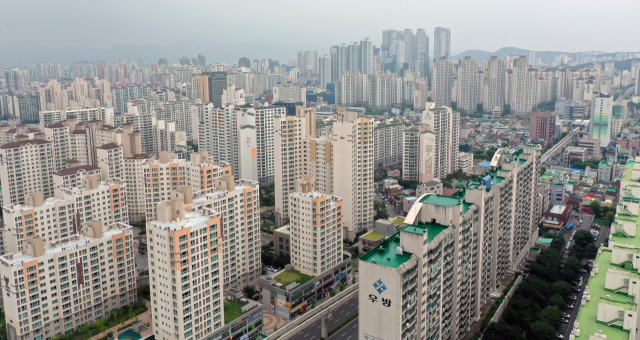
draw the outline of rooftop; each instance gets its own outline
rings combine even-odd
[[[442,225],[434,223],[426,222],[419,222],[418,226],[410,225],[406,226],[402,231],[409,232],[419,234],[427,234],[427,242],[429,243],[437,236],[443,231],[447,229],[449,226]]]
[[[363,239],[372,241],[376,241],[379,240],[385,236],[387,235],[374,231],[372,231],[368,233],[361,236],[360,238]]]
[[[296,270],[290,271],[285,271],[280,272],[281,273],[274,277],[274,280],[282,284],[283,287],[286,287],[292,283],[297,282],[300,286],[311,280],[315,277],[303,274]]]
[[[430,204],[447,207],[450,207],[461,204],[461,201],[459,199],[449,196],[439,195],[431,194],[433,195],[428,195],[424,197],[420,200],[420,203],[426,204]]]
[[[633,297],[622,293],[615,293],[609,290],[605,290],[606,272],[606,268],[611,267],[612,251],[609,249],[603,249],[601,253],[597,256],[596,261],[599,271],[589,281],[588,285],[589,289],[590,299],[585,305],[580,307],[577,319],[579,321],[580,335],[575,337],[577,339],[586,339],[602,330],[602,333],[606,335],[608,339],[629,339],[629,332],[614,326],[607,326],[605,323],[596,321],[598,313],[598,303],[606,303],[614,305],[623,306],[626,308],[633,308]],[[605,295],[610,295],[612,299],[607,299]]]
[[[392,268],[397,268],[411,259],[413,253],[405,252],[401,255],[398,255],[395,248],[400,246],[400,231],[388,239],[383,242],[375,248],[371,250],[360,258],[361,261],[378,264],[384,266]]]
[[[85,165],[81,166],[60,170],[54,174],[63,176],[75,174],[79,172],[80,171],[86,171],[101,170],[99,169],[101,168],[88,165]]]
[[[242,313],[242,307],[245,305],[229,300],[225,299],[223,308],[224,312],[224,321],[225,325],[229,323],[242,316],[245,313]]]

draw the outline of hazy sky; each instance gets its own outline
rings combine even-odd
[[[356,41],[368,36],[379,47],[382,29],[425,28],[430,37],[430,50],[433,50],[433,29],[438,26],[451,28],[451,48],[454,55],[468,49],[493,51],[506,46],[535,50],[558,50],[568,52],[596,50],[612,52],[640,50],[640,31],[635,14],[640,10],[640,0],[607,1],[597,0],[445,0],[377,1],[330,0],[320,1],[296,0],[245,0],[229,1],[207,0],[186,1],[144,0],[110,0],[102,1],[74,0],[52,1],[46,0],[20,1],[2,0],[0,4],[0,64],[30,66],[35,62],[52,62],[67,63],[78,60],[94,61],[100,59],[115,61],[127,57],[144,59],[148,62],[156,62],[158,57],[167,57],[172,64],[183,55],[191,57],[203,53],[209,62],[235,63],[243,55],[252,59],[271,57],[283,61],[295,59],[295,52],[301,50],[317,50],[324,55],[331,45]]]

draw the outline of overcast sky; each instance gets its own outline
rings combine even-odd
[[[244,0],[230,1],[208,0],[185,1],[145,0],[110,0],[102,1],[74,0],[52,1],[46,0],[20,1],[2,0],[0,6],[0,64],[30,66],[35,62],[52,62],[67,63],[78,60],[94,61],[100,59],[143,58],[149,63],[156,62],[158,57],[167,57],[172,64],[182,55],[192,57],[199,53],[204,54],[208,62],[234,63],[243,56],[255,59],[270,57],[284,62],[295,59],[295,52],[301,50],[317,50],[324,55],[331,45],[356,41],[368,36],[379,47],[382,29],[425,28],[430,37],[430,50],[433,50],[433,29],[438,26],[451,28],[451,55],[470,49],[493,51],[508,46],[541,51],[556,50],[570,52],[597,50],[611,52],[640,50],[640,31],[637,27],[636,13],[640,10],[640,0],[603,1],[599,0],[445,0],[377,1],[331,0],[319,1],[297,0]]]

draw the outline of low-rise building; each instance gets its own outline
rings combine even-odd
[[[289,225],[287,225],[282,227],[275,229],[273,234],[274,244],[274,255],[279,256],[285,256],[290,257],[291,238],[290,240],[291,235]]]
[[[563,205],[554,205],[550,210],[545,216],[542,225],[548,228],[556,229],[557,230],[561,230],[565,227],[570,227],[570,219],[572,210],[570,207]]]

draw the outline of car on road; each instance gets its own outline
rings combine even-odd
[[[569,318],[571,317],[571,315],[567,313],[562,313],[562,317]]]
[[[568,323],[566,324],[570,323],[570,319],[566,318],[562,318],[561,321],[564,323]]]
[[[558,332],[557,337],[557,339],[564,339],[564,335],[563,334],[559,334]]]

